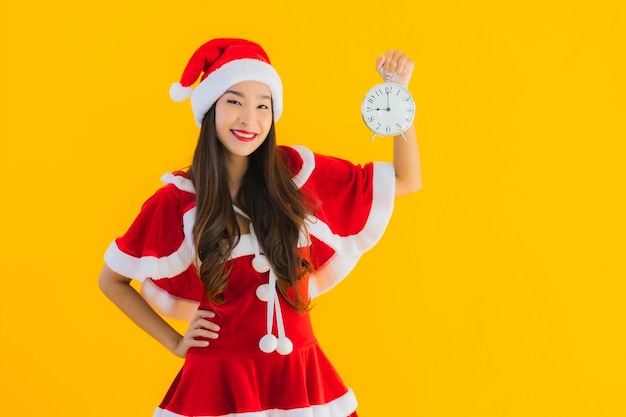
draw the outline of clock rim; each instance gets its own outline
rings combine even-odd
[[[390,81],[383,81],[385,82],[378,83],[372,86],[366,93],[363,98],[361,102],[361,115],[364,123],[369,130],[375,134],[380,136],[387,137],[392,137],[400,135],[410,128],[414,121],[415,117],[416,110],[416,106],[415,101],[411,93],[408,88],[398,83]],[[406,126],[408,127],[399,130],[389,134],[385,133],[381,133],[371,128],[365,120],[365,111],[364,113],[365,103],[367,98],[370,94],[370,92],[376,89],[389,84],[392,84],[399,87],[405,91],[408,95],[410,99],[413,106],[414,111],[412,112],[411,119]]]

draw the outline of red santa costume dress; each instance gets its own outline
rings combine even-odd
[[[264,259],[252,226],[250,233],[242,235],[229,260],[232,266],[223,304],[213,304],[207,301],[194,264],[195,255],[192,240],[192,230],[195,218],[195,197],[193,184],[184,172],[165,174],[163,180],[166,184],[145,202],[139,215],[125,234],[111,243],[105,254],[105,261],[110,268],[125,276],[141,280],[143,296],[163,314],[180,319],[190,319],[198,308],[217,313],[213,321],[220,325],[219,337],[206,348],[193,348],[189,350],[182,368],[155,413],[155,417],[201,416],[206,417],[337,417],[356,416],[357,403],[354,393],[346,387],[318,345],[312,330],[309,314],[297,312],[287,304],[275,287],[276,278]],[[313,298],[330,289],[346,276],[361,256],[378,241],[387,225],[393,208],[395,176],[392,164],[380,162],[360,166],[341,159],[318,155],[303,147],[280,147],[280,151],[295,174],[293,183],[320,201],[319,208],[306,219],[307,232],[301,235],[299,246],[308,249],[314,272],[300,281]]]

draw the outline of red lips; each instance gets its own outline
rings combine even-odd
[[[234,137],[238,140],[244,142],[250,142],[254,140],[255,140],[258,135],[256,133],[242,130],[233,130],[235,129],[231,130],[231,131]]]

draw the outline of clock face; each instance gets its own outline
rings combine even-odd
[[[398,135],[407,130],[413,121],[415,114],[415,103],[409,91],[399,84],[390,82],[384,82],[376,85],[369,90],[362,102],[361,111],[364,122],[371,131],[381,136],[393,136]]]

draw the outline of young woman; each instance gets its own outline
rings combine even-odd
[[[419,157],[414,126],[394,139],[394,163],[377,162],[358,166],[341,159],[319,155],[303,147],[277,146],[274,123],[282,113],[282,83],[260,45],[243,39],[214,39],[201,46],[190,60],[179,83],[175,83],[169,93],[177,101],[190,96],[194,117],[201,129],[191,168],[186,172],[167,173],[162,179],[166,184],[147,200],[129,230],[108,247],[99,281],[102,291],[133,321],[174,354],[186,360],[154,416],[339,417],[356,416],[357,402],[353,392],[346,387],[319,347],[312,331],[309,315],[310,300],[333,287],[349,273],[361,255],[379,240],[391,215],[394,198],[421,189]],[[390,50],[376,60],[376,70],[394,76],[393,81],[408,87],[414,63],[400,51]],[[191,322],[185,335],[180,335],[156,312]],[[142,295],[129,285],[132,278],[142,280]]]

